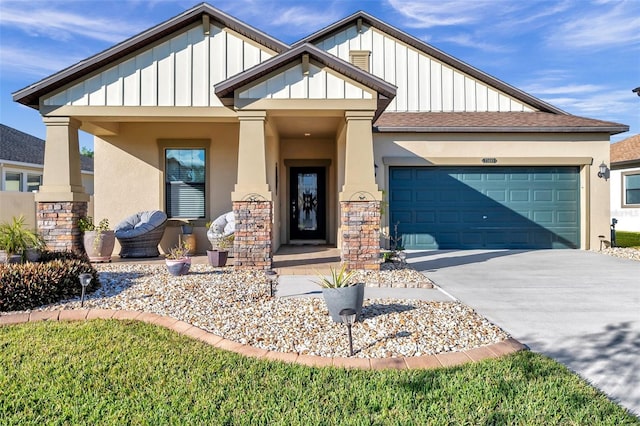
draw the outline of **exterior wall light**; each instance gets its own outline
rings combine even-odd
[[[602,162],[599,167],[598,177],[601,178],[607,179],[607,175],[609,170],[607,166],[604,162]]]
[[[90,283],[92,279],[92,275],[88,273],[84,273],[79,275],[79,280],[82,287],[81,300],[81,307],[85,306],[84,305],[85,292],[86,288]]]
[[[356,317],[356,312],[354,309],[347,308],[340,310],[339,314],[343,322],[347,327],[349,344],[350,356],[354,355],[353,349],[352,330],[352,326],[355,321]]]

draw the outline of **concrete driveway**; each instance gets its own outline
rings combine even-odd
[[[636,415],[640,415],[640,262],[579,250],[538,250],[534,251],[445,251],[411,252],[408,260],[414,267],[423,272],[440,287],[464,303],[469,305],[535,351],[550,356],[579,374]]]

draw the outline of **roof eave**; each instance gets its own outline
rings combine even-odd
[[[409,126],[400,126],[396,127],[388,126],[374,126],[377,131],[383,133],[391,133],[395,132],[400,133],[494,133],[498,132],[519,133],[607,133],[612,135],[628,131],[628,127],[572,127],[568,126],[548,127],[528,127],[506,126]]]
[[[612,169],[617,168],[619,168],[640,167],[640,158],[635,159],[619,161],[612,161],[611,163],[611,167]]]
[[[288,45],[246,24],[207,4],[203,3],[154,27],[136,35],[112,47],[75,64],[20,90],[13,93],[13,100],[38,110],[40,97],[110,63],[115,59],[119,59],[169,35],[181,28],[195,23],[205,14],[229,28],[279,53],[289,49]]]
[[[220,99],[233,95],[234,91],[266,75],[295,61],[303,54],[308,54],[315,60],[376,91],[379,95],[379,104],[377,118],[396,95],[396,87],[387,82],[352,65],[310,44],[302,44],[285,52],[215,85],[213,90]],[[385,107],[380,109],[381,104]]]

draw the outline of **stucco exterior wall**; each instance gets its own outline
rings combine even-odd
[[[460,165],[487,166],[481,162],[483,158],[497,158],[496,166],[515,166],[575,165],[580,167],[580,199],[581,249],[600,246],[598,235],[609,235],[609,183],[597,176],[600,161],[609,162],[609,142],[608,135],[593,135],[583,136],[576,134],[455,134],[379,133],[374,135],[374,148],[375,162],[378,166],[376,181],[381,189],[388,190],[388,171],[390,166],[453,166]],[[388,217],[383,217],[383,226],[388,226]]]
[[[168,140],[183,141],[175,147],[190,148],[190,140],[208,140],[207,190],[207,219],[214,219],[224,213],[232,210],[231,194],[236,180],[237,171],[238,125],[230,123],[121,123],[117,136],[103,136],[94,138],[95,155],[102,160],[97,161],[95,167],[95,189],[98,196],[95,201],[95,219],[108,218],[111,224],[115,225],[128,216],[139,211],[156,209],[164,211],[164,156],[158,140]],[[199,252],[208,246],[202,224],[198,234]],[[169,234],[174,230],[168,229]]]
[[[615,218],[619,221],[616,226],[616,230],[640,232],[640,208],[629,207],[623,206],[624,188],[622,174],[628,172],[640,173],[640,167],[634,167],[636,168],[616,169],[610,171],[611,205],[611,218]]]

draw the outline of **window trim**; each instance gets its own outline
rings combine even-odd
[[[40,186],[42,186],[43,176],[43,172],[36,170],[29,170],[17,168],[5,167],[1,167],[2,172],[0,186],[0,190],[4,192],[24,192],[26,193],[34,191],[27,191],[28,185],[28,178],[31,174],[31,176],[38,176],[40,179]],[[19,191],[10,191],[6,189],[7,177],[7,173],[16,173],[20,175]]]
[[[626,177],[629,176],[640,175],[640,169],[635,170],[621,171],[621,185],[620,183],[621,191],[621,208],[631,208],[640,209],[640,203],[631,204],[627,203],[626,196]]]
[[[210,179],[211,173],[210,145],[211,141],[208,139],[158,139],[159,167],[161,172],[160,181],[161,185],[160,204],[163,211],[168,214],[167,210],[166,177],[166,149],[203,149],[205,153],[205,179],[204,183],[205,187],[204,194],[205,192],[204,218],[188,217],[173,218],[177,220],[184,220],[205,221],[209,214],[210,208],[210,194],[211,186]]]

